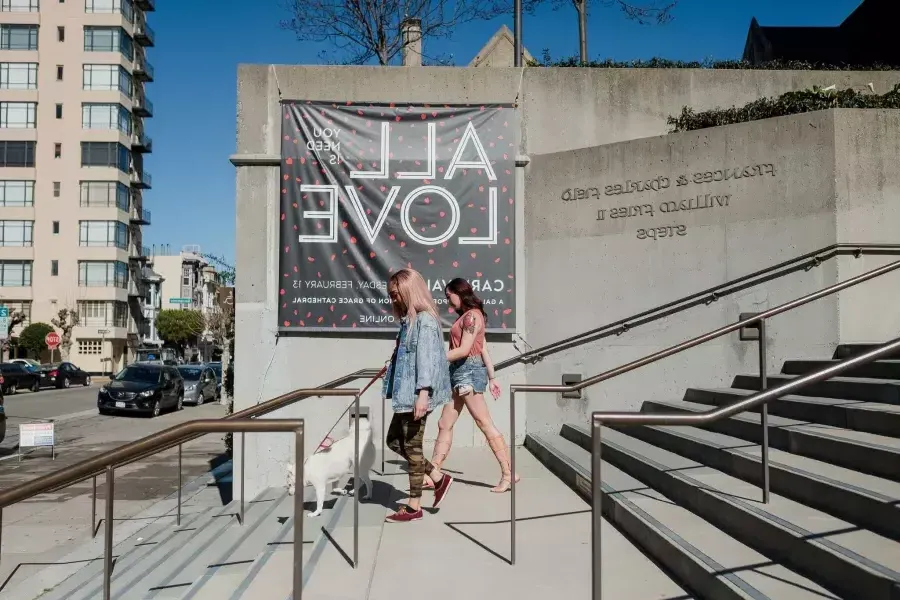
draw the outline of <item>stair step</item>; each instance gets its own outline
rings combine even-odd
[[[884,343],[853,343],[851,344],[842,344],[837,347],[834,353],[833,358],[842,360],[854,357],[882,346]],[[900,350],[894,354],[888,356],[893,359],[900,359]]]
[[[731,537],[702,518],[669,500],[605,460],[602,469],[603,515],[632,538],[655,560],[702,598],[762,600],[839,598],[815,583],[780,565],[775,564],[753,549]],[[589,498],[591,491],[591,454],[581,447],[557,435],[530,435],[526,436],[526,447],[576,491]]]
[[[900,481],[900,440],[879,435],[793,420],[778,416],[769,415],[769,443],[771,447],[806,456],[872,475]],[[737,415],[708,424],[702,428],[760,444],[762,440],[761,413],[742,413]],[[696,413],[710,410],[709,406],[687,402],[648,401],[643,404],[642,411],[651,412],[681,412]]]
[[[853,378],[857,377],[864,378],[900,380],[900,360],[894,359],[890,360],[880,360],[862,365],[844,373],[844,377]],[[801,375],[820,370],[842,362],[836,359],[828,360],[786,360],[782,369],[782,374]]]
[[[833,377],[833,378],[809,385],[798,391],[796,395],[844,399],[891,404],[900,404],[900,381],[895,380],[853,377]],[[760,381],[758,375],[738,375],[734,379],[731,387],[752,390],[760,390]],[[767,376],[767,385],[771,388],[794,380],[798,377],[794,375],[775,374]]]
[[[603,431],[603,454],[609,461],[678,504],[703,517],[720,529],[754,548],[774,561],[815,579],[842,597],[863,598],[870,600],[896,600],[900,582],[900,543],[856,526],[777,494],[771,494],[769,504],[762,504],[760,488],[722,472],[606,427]]]
[[[787,395],[769,404],[769,414],[782,417],[887,436],[900,437],[900,405],[808,396]],[[754,394],[757,391],[734,388],[711,389],[699,388],[689,388],[684,397],[684,401],[715,406],[726,406]],[[755,407],[751,412],[760,412],[762,407]]]
[[[769,453],[770,490],[895,540],[900,540],[900,483],[870,475],[771,447]],[[630,436],[725,472],[755,485],[761,485],[761,447],[738,438],[694,427],[674,426],[635,426],[616,429]],[[562,429],[563,436],[586,449],[590,449],[591,437],[590,431],[586,426],[567,424]]]
[[[228,521],[213,535],[198,543],[192,540],[189,548],[181,549],[174,548],[164,561],[147,568],[143,565],[144,575],[131,586],[128,594],[120,600],[132,600],[180,598],[196,580],[203,576],[209,566],[210,554],[217,553],[219,548],[229,547],[245,535],[247,529],[267,520],[277,521],[285,507],[280,503],[287,494],[284,490],[274,494],[271,490],[266,490],[245,507],[245,524],[241,526],[238,519],[240,506],[234,505],[235,513],[222,518]]]

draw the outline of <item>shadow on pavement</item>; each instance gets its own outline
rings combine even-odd
[[[217,487],[223,507],[228,504],[233,500],[233,481],[231,468],[223,468],[226,464],[231,463],[231,459],[226,453],[222,453],[209,461],[210,471],[213,475],[216,481],[209,485]]]

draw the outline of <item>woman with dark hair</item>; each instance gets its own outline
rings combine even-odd
[[[450,332],[450,349],[446,356],[449,362],[453,401],[444,405],[439,422],[439,431],[433,454],[432,463],[438,472],[448,455],[452,444],[453,428],[463,408],[467,408],[484,435],[501,468],[501,481],[491,491],[497,493],[507,492],[511,485],[511,472],[507,445],[492,420],[484,396],[488,386],[496,400],[500,393],[500,385],[494,380],[493,365],[486,347],[485,337],[486,317],[482,300],[478,298],[469,282],[459,277],[449,282],[445,289],[445,295],[451,308],[457,313],[458,317]],[[521,479],[516,475],[517,482]]]

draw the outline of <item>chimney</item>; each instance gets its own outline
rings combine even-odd
[[[400,25],[403,45],[402,50],[402,62],[403,66],[422,66],[422,37],[421,20],[417,18],[406,18]]]

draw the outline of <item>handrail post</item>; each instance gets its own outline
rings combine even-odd
[[[591,478],[592,530],[591,534],[592,546],[591,550],[592,558],[592,600],[600,600],[602,596],[602,469],[602,441],[601,437],[602,423],[597,419],[592,419],[592,447]]]
[[[293,600],[300,600],[302,594],[303,578],[303,537],[304,513],[303,494],[302,490],[296,490],[294,497],[294,533]],[[295,436],[295,463],[296,481],[304,482],[304,427],[296,429]]]
[[[245,490],[244,492],[245,484],[245,433],[241,431],[241,443],[240,460],[241,464],[240,471],[240,525],[243,526],[245,515],[244,510]]]
[[[381,473],[383,477],[385,474],[386,434],[385,423],[386,418],[385,414],[386,410],[386,399],[382,394],[381,409]]]
[[[95,475],[92,479],[92,520],[91,527],[92,538],[93,540],[96,536],[97,531],[96,516],[97,484],[97,479]]]
[[[357,569],[359,565],[358,547],[359,543],[359,491],[360,487],[359,474],[360,442],[360,433],[359,429],[360,419],[360,395],[356,395],[354,401],[354,407],[355,411],[354,418],[354,467],[353,488],[354,496],[353,503],[354,511],[353,516],[354,520],[353,529],[353,568]],[[366,491],[371,494],[371,489]]]
[[[764,504],[768,504],[770,499],[769,462],[769,455],[768,403],[763,403],[761,407],[761,423],[762,433],[761,456],[762,479],[761,483],[762,491],[762,500]],[[759,320],[758,324],[759,340],[759,363],[760,391],[765,391],[767,388],[767,352],[766,329],[766,320],[764,318]]]
[[[510,564],[515,566],[516,558],[516,461],[516,442],[515,391],[511,386],[510,391],[510,441],[509,445],[510,465]]]
[[[177,501],[177,505],[176,526],[180,527],[181,520],[182,496],[182,444],[178,444],[178,478]]]
[[[106,468],[106,486],[107,484],[105,510],[106,514],[104,548],[103,598],[103,600],[111,600],[111,580],[113,565],[113,558],[112,554],[113,544],[114,489],[114,467],[111,465]]]

